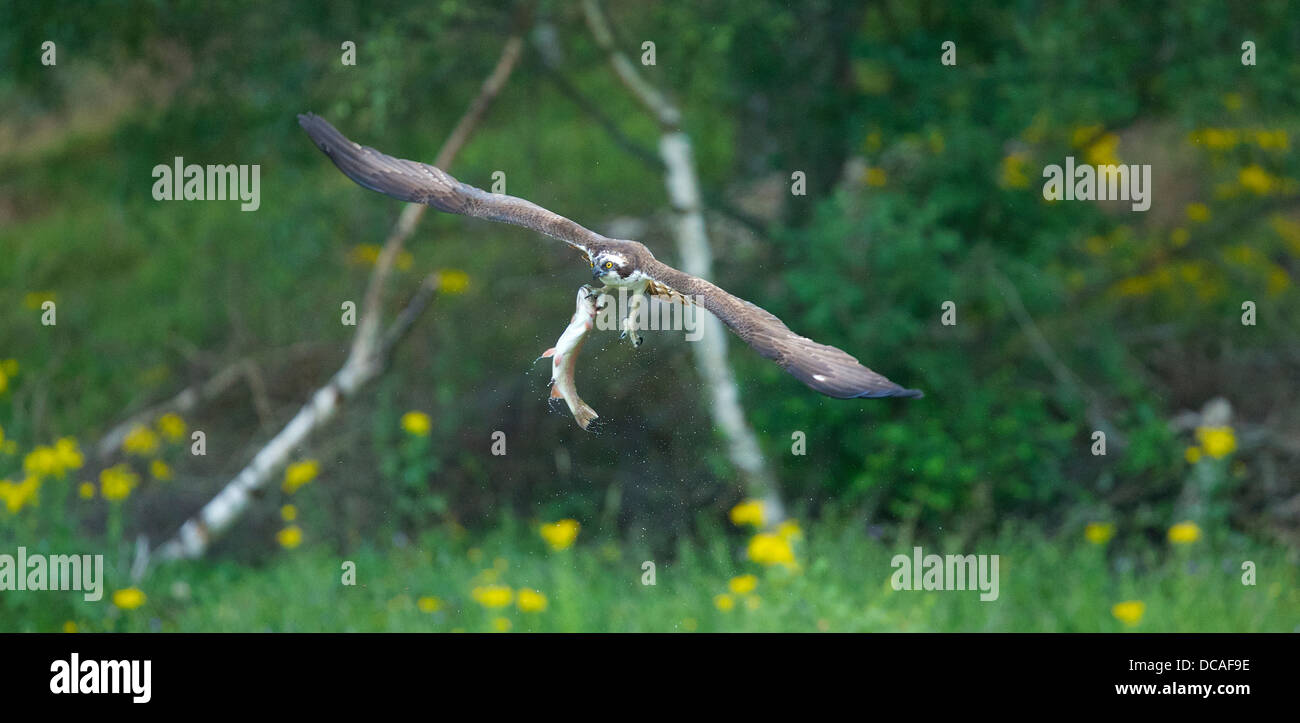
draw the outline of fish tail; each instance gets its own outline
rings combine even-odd
[[[574,412],[575,419],[582,429],[586,430],[593,420],[597,419],[598,415],[588,404],[579,400]]]

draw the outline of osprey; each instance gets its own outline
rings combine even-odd
[[[647,247],[637,241],[610,239],[522,198],[493,193],[462,183],[436,166],[392,157],[351,141],[321,117],[308,113],[297,116],[303,129],[344,174],[363,187],[404,201],[425,204],[440,211],[525,227],[562,241],[586,255],[594,277],[608,287],[625,288],[631,293],[632,312],[623,322],[623,331],[637,347],[641,343],[634,324],[636,310],[646,294],[681,303],[699,302],[763,357],[770,359],[812,389],[837,399],[924,396],[920,390],[904,388],[860,364],[856,358],[835,347],[824,345],[792,332],[780,319],[756,305],[732,295],[708,281],[680,271],[658,261]]]

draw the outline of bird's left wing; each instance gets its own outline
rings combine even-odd
[[[459,181],[441,169],[428,164],[393,157],[350,140],[321,117],[308,113],[298,115],[299,123],[316,144],[344,174],[363,187],[404,201],[425,204],[444,212],[518,225],[558,239],[590,255],[593,247],[610,240],[572,221],[523,199],[502,194],[494,194]]]
[[[812,389],[835,398],[923,397],[921,390],[905,388],[864,366],[854,357],[838,348],[818,343],[793,332],[778,318],[760,307],[733,295],[706,280],[680,271],[652,258],[644,262],[642,270],[651,278],[650,293],[672,297],[679,295],[698,301],[758,353],[773,361]]]

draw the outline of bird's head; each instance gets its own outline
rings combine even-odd
[[[621,253],[610,251],[606,251],[598,254],[590,259],[593,277],[609,285],[616,285],[626,280],[633,271],[630,261]]]

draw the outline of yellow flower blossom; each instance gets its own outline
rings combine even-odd
[[[53,447],[43,446],[37,446],[24,457],[23,464],[23,471],[31,476],[42,478],[63,475],[63,471],[58,453]]]
[[[84,458],[75,440],[71,436],[58,439],[53,449],[59,467],[63,471],[80,469],[84,463]]]
[[[282,520],[289,522],[295,521],[298,516],[298,511],[295,505],[289,504],[284,504],[281,509],[280,512]]]
[[[519,589],[517,597],[517,607],[522,612],[528,613],[546,611],[548,604],[548,599],[543,593],[529,589]]]
[[[153,430],[143,425],[135,425],[128,433],[123,441],[123,448],[127,453],[142,456],[153,456],[157,451],[160,444],[159,438]]]
[[[1190,544],[1199,540],[1201,536],[1201,530],[1194,522],[1188,521],[1184,521],[1171,526],[1168,532],[1168,538],[1171,543],[1176,544]]]
[[[737,595],[745,595],[754,591],[758,583],[758,578],[751,573],[731,578],[728,585],[730,591]]]
[[[187,426],[183,419],[178,415],[174,413],[167,413],[159,418],[156,425],[159,432],[165,440],[171,443],[175,443],[180,441],[185,437],[187,430]]]
[[[19,371],[19,362],[15,359],[10,358],[0,361],[0,372],[11,378],[17,375]]]
[[[749,558],[755,562],[767,566],[780,564],[789,567],[795,567],[793,550],[788,540],[778,535],[770,533],[759,533],[752,538],[748,546],[747,553]]]
[[[1234,431],[1230,426],[1208,427],[1203,426],[1195,429],[1195,435],[1205,453],[1211,457],[1217,459],[1223,458],[1234,452],[1237,446]]]
[[[1130,600],[1115,604],[1111,610],[1113,616],[1118,620],[1128,626],[1134,626],[1138,624],[1144,615],[1146,605],[1142,601],[1134,600]]]
[[[1186,215],[1189,220],[1197,223],[1201,223],[1209,220],[1211,214],[1209,208],[1205,203],[1190,203],[1185,210]]]
[[[762,527],[765,519],[763,503],[759,500],[749,499],[741,502],[730,510],[730,521],[737,526],[750,525],[754,527]]]
[[[1103,131],[1104,127],[1100,124],[1096,124],[1085,126],[1078,126],[1072,130],[1071,139],[1071,145],[1077,148],[1082,148],[1088,144],[1099,134]]]
[[[289,525],[278,532],[276,536],[277,541],[284,549],[293,549],[299,546],[303,539],[303,533],[300,527],[296,525]]]
[[[1186,448],[1184,457],[1189,464],[1196,464],[1202,457],[1202,450],[1197,446],[1192,445]]]
[[[1084,535],[1087,541],[1095,545],[1105,545],[1114,535],[1116,526],[1112,523],[1105,523],[1093,522],[1086,525]]]
[[[93,483],[89,482],[82,482],[78,488],[78,494],[83,499],[91,499],[95,496],[96,489]]]
[[[415,436],[429,436],[431,428],[431,420],[428,414],[418,411],[408,411],[401,417],[400,422],[401,427],[409,434]]]
[[[136,609],[144,605],[147,600],[147,595],[137,588],[132,587],[115,591],[112,596],[112,601],[115,606],[123,610],[131,610]]]
[[[160,459],[153,459],[150,464],[150,474],[156,479],[160,481],[167,481],[173,479],[173,474],[171,469],[167,463]]]
[[[309,459],[289,465],[286,469],[282,489],[287,494],[293,494],[303,486],[313,481],[319,473],[319,463],[313,459]]]
[[[24,306],[31,310],[41,309],[42,305],[47,301],[57,301],[56,294],[51,291],[38,291],[25,294],[24,299]]]
[[[442,293],[455,295],[456,294],[464,293],[470,284],[470,278],[468,274],[463,271],[455,269],[442,269],[437,272],[438,288]]]
[[[875,187],[882,187],[886,185],[888,178],[885,170],[878,167],[869,167],[864,174],[864,181],[868,186]]]
[[[474,600],[484,607],[493,609],[507,607],[514,599],[514,591],[508,586],[494,584],[479,586],[472,589],[471,595]]]
[[[77,624],[73,621],[69,620],[64,623],[62,627],[62,632],[71,634],[78,632],[78,628]]]
[[[417,601],[417,607],[421,612],[428,613],[432,613],[436,612],[442,608],[443,604],[439,598],[430,596],[422,596]]]
[[[1116,153],[1120,140],[1115,133],[1105,133],[1087,147],[1084,154],[1086,162],[1095,165],[1117,165],[1121,163]]]
[[[33,476],[29,476],[20,483],[15,483],[9,480],[0,480],[0,499],[9,513],[14,514],[22,510],[25,506],[38,504],[38,496],[40,485],[40,478]]]
[[[1258,195],[1266,195],[1275,189],[1279,184],[1278,179],[1260,166],[1256,164],[1252,164],[1241,169],[1238,175],[1238,183],[1247,190]]]
[[[795,520],[791,519],[782,522],[777,528],[776,533],[788,541],[802,539],[803,533],[799,523]]]
[[[495,617],[492,622],[493,630],[500,633],[508,632],[512,627],[512,623],[508,618],[502,617]]]
[[[1030,180],[1026,170],[1026,164],[1028,160],[1028,154],[1024,152],[1015,152],[1004,157],[1001,162],[999,180],[1000,185],[1009,188],[1027,188],[1030,184]]]
[[[99,478],[101,493],[104,499],[115,502],[124,500],[139,483],[139,477],[127,464],[123,463],[101,470]]]
[[[725,612],[729,612],[734,609],[735,601],[731,595],[723,593],[715,596],[713,600],[715,607],[720,611]]]
[[[574,519],[563,519],[553,523],[540,525],[540,535],[553,550],[563,550],[572,546],[580,530],[580,524]]]

